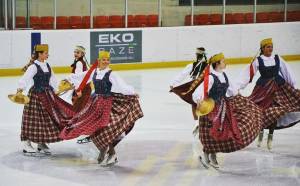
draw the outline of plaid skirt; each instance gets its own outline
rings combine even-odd
[[[66,140],[75,138],[80,136],[81,135],[90,135],[92,134],[99,129],[108,125],[110,120],[110,116],[112,104],[113,97],[111,96],[106,97],[101,95],[96,95],[96,94],[91,97],[85,107],[70,120],[67,125],[61,132],[60,137],[61,138]]]
[[[236,151],[246,147],[252,142],[253,142],[259,133],[262,127],[262,117],[263,117],[261,109],[258,106],[248,99],[239,95],[226,99],[232,107],[233,116],[234,116],[237,122],[237,126],[241,136],[239,143],[232,139],[221,141],[216,141],[211,135],[212,122],[211,121],[209,115],[204,116],[200,117],[199,122],[199,137],[201,142],[203,146],[203,151],[209,153],[215,153],[220,152],[227,153]]]
[[[77,97],[76,92],[75,94],[75,90],[73,93],[72,100],[74,111],[78,112],[82,110],[85,106],[87,102],[88,102],[91,95],[92,89],[91,91],[91,87],[89,84],[83,89],[82,94],[82,96],[81,97]]]
[[[59,137],[60,131],[63,125],[72,118],[75,113],[73,110],[72,106],[56,95],[53,90],[48,89],[41,93],[35,93],[32,88],[29,93],[30,102],[24,106],[22,121],[21,134],[21,141],[29,140],[35,143],[51,143],[63,140]]]
[[[138,119],[143,117],[143,113],[140,106],[138,98],[136,96],[117,94],[113,93],[113,100],[112,107],[110,115],[110,122],[106,127],[102,128],[97,131],[92,135],[91,134],[91,138],[93,142],[99,150],[100,150],[104,149],[110,145],[119,138],[122,133],[127,131],[134,126],[135,123]]]
[[[268,128],[276,124],[278,119],[284,116],[285,114],[293,112],[300,112],[300,90],[293,88],[290,84],[286,83],[280,86],[277,85],[275,81],[271,80],[265,86],[261,86],[257,85],[254,89],[252,93],[249,98],[259,106],[263,110],[264,116],[263,124],[263,128]],[[294,125],[298,122],[285,123],[282,127],[277,125],[275,129],[280,129],[290,127]]]
[[[195,86],[195,88],[187,94],[186,95],[182,95],[182,93],[188,91],[190,87],[194,82],[196,80],[192,80],[192,81],[186,83],[179,86],[175,87],[171,90],[169,91],[175,93],[177,95],[183,100],[188,103],[194,105],[196,105],[196,102],[195,104],[192,98],[192,95],[195,90],[202,82],[202,81],[199,82],[197,86]]]

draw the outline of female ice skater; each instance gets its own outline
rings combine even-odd
[[[196,79],[200,76],[207,65],[207,59],[205,51],[205,48],[201,47],[196,49],[196,61],[193,63],[186,66],[172,81],[170,87],[170,92],[173,92],[186,102],[192,105],[192,110],[193,118],[195,121],[193,132],[194,135],[198,134],[199,129],[198,126],[199,122],[198,121],[198,117],[195,112],[196,108],[196,104],[194,103],[192,99],[192,95],[196,87],[202,82]],[[189,90],[191,86],[195,81],[197,82],[197,86],[195,86],[190,90]],[[182,84],[183,81],[188,79],[189,81],[186,83]]]
[[[85,61],[85,56],[86,52],[84,47],[82,46],[76,46],[74,52],[74,61],[71,66],[73,75],[74,74],[76,74],[84,72],[88,70],[88,65],[86,59]],[[90,84],[88,84],[82,91],[80,95],[77,94],[76,91],[73,91],[72,94],[72,103],[75,111],[78,112],[84,107],[88,100],[92,92]],[[79,86],[75,87],[78,88],[78,87]]]
[[[65,102],[54,93],[57,87],[57,81],[50,66],[46,61],[48,58],[48,45],[42,44],[44,45],[36,45],[34,51],[33,62],[24,69],[26,71],[22,78],[19,81],[17,95],[20,95],[28,86],[32,86],[29,91],[28,95],[29,99],[29,103],[25,104],[22,118],[21,139],[24,143],[23,152],[26,154],[32,154],[36,152],[31,143],[32,142],[37,143],[37,150],[42,153],[51,154],[49,147],[45,144],[52,143],[61,141],[60,134],[61,128],[65,122],[69,120],[73,117],[74,113],[72,106]],[[17,96],[13,98],[19,97]]]
[[[100,51],[98,61],[93,65],[89,71],[78,74],[71,75],[68,79],[70,82],[77,81],[83,81],[77,90],[77,92],[81,92],[88,82],[93,82],[95,87],[95,92],[83,109],[71,120],[61,133],[60,137],[64,139],[70,139],[75,138],[81,135],[88,135],[99,150],[98,163],[104,166],[117,164],[117,156],[114,148],[124,136],[128,134],[134,126],[135,122],[140,118],[143,117],[143,113],[140,107],[138,96],[132,87],[128,85],[114,72],[109,68],[110,60],[110,53],[105,51]]]
[[[219,168],[216,153],[220,152],[227,153],[239,150],[249,145],[257,136],[262,127],[262,111],[258,106],[248,99],[236,94],[238,93],[232,83],[228,78],[225,72],[222,71],[226,68],[226,65],[224,55],[221,53],[210,58],[209,63],[212,67],[208,66],[205,70],[204,81],[193,93],[193,99],[197,105],[198,114],[200,115],[199,124],[199,134],[201,142],[203,146],[204,157],[204,161],[200,161],[206,166],[211,165],[216,168]],[[211,112],[207,112],[204,110],[211,108]]]
[[[267,143],[267,147],[270,151],[272,147],[273,134],[275,129],[281,129],[293,126],[295,124],[300,121],[300,90],[294,88],[296,82],[291,70],[287,63],[278,55],[273,53],[273,43],[271,38],[261,40],[260,47],[261,54],[241,73],[240,80],[238,83],[238,89],[243,89],[250,83],[257,72],[260,72],[260,76],[252,93],[249,98],[258,105],[264,111],[264,118],[263,129],[269,129],[269,133]],[[263,139],[264,130],[262,129],[259,135],[257,147],[260,147]]]

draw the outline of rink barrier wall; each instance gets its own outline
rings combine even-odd
[[[160,62],[142,63],[138,63],[116,64],[110,64],[110,68],[115,71],[130,70],[144,70],[151,69],[172,68],[181,68],[194,61],[174,61],[172,62]],[[14,68],[10,69],[0,69],[0,77],[11,76],[19,76],[23,74],[23,73],[20,68]],[[252,57],[247,57],[245,58],[227,58],[226,60],[227,64],[231,65],[244,64],[249,64],[252,59]],[[53,67],[54,72],[58,74],[61,73],[70,73],[72,69],[68,66],[63,66],[61,67]],[[295,62],[300,61],[300,55],[283,55],[282,58],[289,62]]]
[[[228,64],[235,64],[250,63],[252,57],[259,51],[259,44],[262,39],[272,37],[274,44],[274,53],[282,56],[286,56],[288,60],[299,60],[300,50],[299,46],[300,40],[300,22],[288,22],[284,23],[270,23],[248,24],[197,26],[174,27],[138,28],[106,29],[52,30],[24,30],[0,31],[0,76],[7,76],[22,75],[21,69],[28,61],[31,53],[32,37],[33,34],[40,33],[41,43],[45,43],[49,44],[50,56],[48,62],[54,69],[56,73],[66,73],[70,72],[70,66],[73,62],[73,50],[76,45],[81,45],[86,48],[87,56],[87,61],[94,61],[100,48],[104,48],[112,51],[112,64],[111,66],[113,70],[129,70],[182,67],[194,60],[195,60],[195,49],[201,46],[205,47],[209,57],[215,53],[223,52],[228,59]],[[140,63],[127,63],[126,61],[131,62],[127,58]],[[121,50],[123,46],[128,46],[128,50]],[[129,51],[129,46],[135,48]],[[110,50],[114,47],[115,50]]]

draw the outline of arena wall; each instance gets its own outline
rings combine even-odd
[[[90,45],[90,31],[125,31],[142,30],[142,63],[126,65],[125,64],[119,65],[121,69],[134,69],[144,66],[144,68],[167,67],[181,66],[191,61],[195,58],[195,48],[202,46],[206,48],[209,56],[219,52],[224,52],[230,63],[249,63],[250,58],[256,54],[259,48],[259,43],[262,38],[272,37],[274,41],[274,52],[287,57],[286,59],[294,59],[299,60],[300,50],[299,44],[300,42],[300,22],[290,22],[288,23],[248,24],[232,25],[201,26],[185,27],[144,28],[138,29],[112,29],[90,30],[30,30],[0,31],[0,49],[1,53],[0,68],[1,68],[0,75],[7,74],[5,75],[13,74],[12,72],[4,73],[3,69],[18,69],[29,61],[31,50],[31,33],[41,33],[41,42],[49,44],[50,48],[49,63],[56,67],[60,67],[60,71],[65,72],[64,68],[68,66],[72,63],[74,46],[79,45],[86,47],[87,51],[87,58],[89,61]]]

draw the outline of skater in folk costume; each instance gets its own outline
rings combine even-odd
[[[212,67],[208,66],[205,70],[204,75],[204,82],[193,92],[193,99],[196,104],[197,102],[197,111],[200,116],[199,121],[199,137],[203,146],[204,158],[202,162],[206,166],[211,165],[217,168],[219,167],[217,160],[216,153],[220,152],[227,153],[239,150],[249,145],[257,136],[261,130],[262,116],[262,112],[259,107],[248,99],[241,96],[237,95],[237,91],[223,70],[227,67],[226,66],[224,55],[221,53],[210,58],[209,63]]]
[[[44,153],[49,154],[51,153],[49,147],[45,144],[52,143],[61,141],[60,135],[60,129],[64,124],[64,122],[68,121],[74,114],[72,106],[65,102],[54,93],[54,91],[57,87],[57,81],[50,66],[46,61],[48,58],[48,45],[42,44],[44,45],[36,45],[34,51],[34,62],[24,68],[25,72],[23,76],[19,81],[17,94],[21,94],[27,87],[33,84],[28,93],[29,99],[29,103],[25,104],[22,118],[21,139],[24,143],[23,153],[34,153],[36,152],[31,143],[33,142],[38,144],[37,147],[38,151]]]
[[[73,74],[76,74],[84,72],[88,70],[88,65],[86,59],[85,61],[85,56],[86,52],[84,47],[80,46],[76,46],[75,50],[74,51],[74,59],[75,57],[73,64],[71,65]],[[82,91],[80,95],[77,94],[76,91],[73,91],[72,94],[72,99],[73,107],[76,112],[78,112],[84,107],[88,100],[92,92],[90,84],[88,84]],[[75,82],[75,86],[77,89],[79,85],[78,83],[76,84]]]
[[[237,85],[239,89],[243,89],[250,83],[251,83],[254,76],[257,72],[260,72],[260,76],[252,93],[249,98],[259,106],[263,110],[264,118],[263,129],[269,129],[267,144],[268,149],[271,150],[272,146],[273,134],[275,129],[281,129],[293,126],[295,124],[300,121],[300,90],[295,89],[295,79],[289,66],[279,55],[273,53],[273,43],[271,38],[261,40],[260,47],[261,54],[243,71],[242,71],[240,80]],[[262,129],[258,138],[258,147],[260,147],[263,139],[264,130]]]
[[[95,87],[95,92],[83,109],[70,121],[67,126],[62,132],[60,136],[64,139],[70,139],[75,138],[81,135],[89,135],[93,142],[100,151],[98,161],[102,166],[117,164],[117,156],[114,148],[123,137],[129,133],[134,126],[135,123],[139,118],[144,117],[138,101],[138,96],[132,87],[128,85],[114,72],[109,68],[110,60],[110,53],[105,51],[100,51],[98,61],[93,65],[89,71],[78,74],[74,74],[67,78],[70,82],[83,80],[76,92],[80,92],[88,82],[93,82]]]
[[[188,65],[172,80],[170,88],[171,88],[170,92],[173,92],[186,102],[192,105],[192,111],[193,117],[195,121],[195,125],[193,130],[193,134],[196,135],[198,132],[198,117],[195,112],[196,108],[196,104],[194,103],[192,99],[192,95],[195,89],[201,82],[196,79],[200,76],[207,65],[207,59],[205,51],[205,48],[201,47],[196,49],[196,56],[197,58],[195,62]],[[197,85],[195,86],[190,90],[189,90],[191,86],[194,82],[197,82]],[[189,79],[189,82],[182,84],[182,82],[187,79]]]

